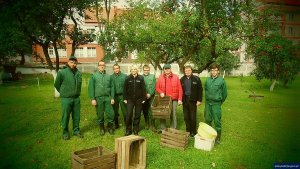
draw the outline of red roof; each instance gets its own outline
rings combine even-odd
[[[300,5],[300,0],[284,0],[286,4],[291,5]]]

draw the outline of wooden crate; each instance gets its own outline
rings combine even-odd
[[[88,149],[73,152],[72,155],[71,168],[74,169],[115,169],[115,153],[111,151],[107,150],[100,146]]]
[[[174,148],[176,148],[181,150],[185,150],[188,144],[189,134],[191,133],[178,130],[172,128],[168,128],[162,131],[161,139],[160,144],[160,145],[169,147]]]
[[[170,115],[172,108],[172,100],[170,96],[166,96],[162,98],[160,96],[156,95],[155,96],[151,106],[152,114],[153,118],[164,119],[170,119]]]
[[[146,168],[146,139],[142,137],[134,135],[130,135],[130,136],[121,137],[115,139],[115,150],[117,154],[116,163],[116,168],[119,169],[142,169]]]

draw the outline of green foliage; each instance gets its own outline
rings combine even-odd
[[[275,34],[271,34],[261,38],[259,37],[254,39],[250,44],[249,48],[249,52],[253,53],[253,57],[255,62],[256,68],[253,73],[259,81],[264,78],[272,80],[281,80],[285,84],[286,84],[294,80],[295,77],[299,71],[299,66],[300,62],[299,53],[297,53],[297,48],[299,52],[299,47],[293,45],[292,41],[288,40],[280,35]]]
[[[10,5],[10,3],[9,3],[5,5],[0,9],[0,21],[1,25],[0,30],[0,60],[2,60],[6,57],[14,57],[20,55],[30,54],[32,53],[31,46],[32,42],[30,40],[21,30],[18,23],[10,14],[11,12],[9,8],[8,10],[6,5]]]
[[[70,10],[75,9],[79,12],[78,13],[82,12],[85,8],[91,1],[77,0],[72,2],[65,0],[53,0],[49,1],[31,0],[26,1],[18,0],[11,1],[7,5],[1,8],[1,15],[3,11],[5,11],[4,15],[8,18],[10,18],[4,21],[7,22],[8,28],[13,30],[17,35],[21,34],[24,38],[25,36],[24,40],[29,40],[28,45],[35,44],[41,45],[43,48],[47,63],[48,63],[49,67],[53,69],[52,63],[49,56],[48,52],[48,48],[51,44],[55,46],[61,44],[60,42],[65,38],[65,34],[62,33],[67,30],[67,26],[64,21],[68,15],[69,16],[73,14]],[[58,64],[57,67],[58,70]]]
[[[112,22],[105,32],[100,34],[99,41],[102,44],[104,44],[111,41],[111,43],[116,40],[114,44],[116,45],[112,51],[112,58],[116,57],[120,59],[127,55],[128,51],[133,51],[137,50],[140,53],[144,53],[149,59],[145,61],[154,65],[157,66],[159,62],[167,62],[171,56],[167,54],[173,51],[166,46],[176,44],[176,38],[174,38],[175,33],[178,29],[180,25],[175,25],[177,17],[173,16],[169,16],[161,17],[159,11],[146,8],[143,3],[141,3],[132,10],[126,11],[121,17]],[[139,54],[141,61],[143,54]],[[110,33],[113,29],[114,34]]]
[[[205,70],[211,63],[216,62],[221,63],[225,69],[229,71],[236,67],[237,60],[231,51],[238,50],[244,40],[243,36],[248,35],[251,25],[247,19],[242,17],[241,13],[251,17],[255,16],[253,13],[255,7],[247,2],[219,0],[215,1],[193,1],[185,2],[174,0],[169,0],[161,2],[143,1],[134,4],[134,6],[119,16],[111,23],[114,26],[109,27],[108,32],[112,31],[115,33],[103,34],[100,35],[99,42],[103,43],[111,41],[115,43],[112,50],[113,58],[123,58],[127,56],[128,52],[137,51],[138,55],[138,62],[151,64],[156,68],[160,68],[160,63],[170,63],[177,62],[182,70],[185,64],[191,62],[196,65],[199,72]]]
[[[187,149],[183,151],[160,146],[160,135],[144,129],[144,119],[141,119],[141,136],[147,139],[147,169],[158,169],[173,168],[177,169],[188,168],[251,168],[255,169],[266,168],[272,168],[275,162],[294,162],[300,160],[300,137],[294,137],[300,134],[300,126],[296,125],[300,116],[297,103],[300,93],[300,77],[298,76],[293,84],[287,88],[279,86],[278,92],[268,93],[268,81],[264,80],[258,82],[252,77],[243,77],[243,85],[241,86],[240,78],[232,77],[226,78],[229,96],[222,106],[222,120],[223,124],[222,143],[209,152],[198,150],[193,147],[194,139],[190,138]],[[61,137],[61,129],[60,125],[61,115],[61,109],[60,100],[53,97],[53,80],[51,75],[40,74],[42,75],[23,75],[21,80],[15,83],[5,84],[0,85],[0,128],[1,132],[0,139],[0,168],[27,169],[38,169],[42,168],[57,169],[63,169],[70,168],[72,152],[97,146],[101,146],[113,151],[115,138],[122,137],[125,132],[124,124],[113,137],[107,133],[102,138],[99,134],[99,129],[96,123],[95,109],[91,104],[87,92],[87,85],[90,75],[84,73],[81,100],[81,120],[80,127],[85,137],[81,139],[72,136],[70,141],[64,141]],[[181,106],[178,106],[178,129],[185,131],[185,126]],[[264,99],[255,101],[249,99],[250,89],[261,95],[265,95]],[[204,121],[204,102],[198,108],[197,117],[199,123]],[[37,76],[40,81],[40,88],[37,87]],[[202,82],[206,80],[201,77]]]
[[[195,68],[199,70],[202,70],[208,68],[208,66],[213,62],[211,61],[218,63],[216,64],[220,65],[221,69],[227,71],[225,72],[229,72],[234,68],[238,68],[239,61],[239,57],[235,56],[233,52],[228,50],[224,50],[225,48],[230,49],[238,49],[241,44],[241,41],[229,41],[221,38],[217,38],[219,43],[217,43],[215,48],[217,53],[218,53],[218,57],[214,58],[211,51],[212,47],[211,41],[209,39],[205,38],[200,42],[200,51],[197,56],[191,58],[191,61],[195,64]]]
[[[66,35],[71,39],[72,43],[72,51],[71,55],[75,55],[76,48],[81,45],[85,45],[86,44],[94,41],[95,40],[95,36],[93,33],[95,32],[84,32],[79,26],[80,21],[81,19],[77,17],[79,16],[83,18],[83,17],[87,17],[89,16],[85,16],[85,10],[91,6],[94,1],[89,1],[75,0],[77,1],[72,1],[67,4],[71,7],[68,10],[67,16],[65,17],[69,17],[72,21],[74,25],[73,24],[70,28],[70,25],[66,25],[63,29],[62,33],[63,37]],[[63,42],[66,39],[62,39]]]
[[[110,24],[110,18],[112,7],[117,0],[105,0],[101,1],[95,0],[93,5],[91,5],[95,8],[96,14],[96,16],[98,24],[100,31],[98,37],[96,36],[99,44],[103,47],[105,54],[104,59],[105,61],[109,61],[115,59],[115,56],[111,53],[116,49],[115,40],[113,25]],[[105,14],[105,16],[99,15],[99,13]]]

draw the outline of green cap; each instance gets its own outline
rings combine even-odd
[[[72,60],[77,61],[77,58],[75,56],[71,56],[70,55],[69,60]]]
[[[171,67],[171,65],[169,64],[165,64],[163,68],[164,69],[170,69]]]

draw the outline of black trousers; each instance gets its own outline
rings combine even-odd
[[[128,113],[126,117],[126,132],[132,132],[132,125],[133,127],[134,132],[139,132],[139,126],[141,114],[142,106],[142,99],[137,99],[139,100],[128,100],[127,103],[127,113]],[[132,117],[133,119],[133,124],[132,121]],[[134,115],[134,117],[132,116]],[[134,111],[134,114],[133,113]]]
[[[197,133],[196,130],[196,124],[197,116],[196,118],[197,106],[197,101],[192,101],[189,96],[184,96],[183,105],[183,109],[184,119],[186,126],[186,130],[188,133],[189,131],[191,135],[195,135]]]

